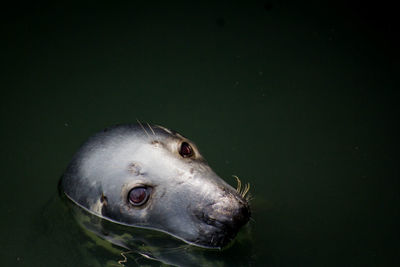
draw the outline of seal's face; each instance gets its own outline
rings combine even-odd
[[[221,247],[227,244],[236,234],[240,227],[248,221],[250,214],[250,210],[247,201],[233,188],[216,175],[208,165],[192,142],[178,134],[160,126],[149,127],[147,131],[139,125],[126,125],[114,127],[97,134],[87,141],[77,153],[65,172],[61,181],[61,186],[66,195],[74,202],[99,216],[125,225],[150,228],[166,232],[195,245],[209,247]]]

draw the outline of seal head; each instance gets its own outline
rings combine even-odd
[[[190,244],[205,247],[223,247],[234,238],[241,226],[248,222],[250,215],[250,209],[246,199],[217,175],[209,166],[193,142],[175,132],[160,126],[149,126],[145,128],[139,124],[114,126],[92,136],[78,151],[64,173],[60,182],[60,188],[70,200],[92,213],[110,221],[124,225],[154,229],[168,233]]]

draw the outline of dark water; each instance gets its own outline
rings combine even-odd
[[[176,130],[195,141],[215,171],[234,185],[233,173],[251,184],[253,220],[232,246],[220,252],[189,249],[177,254],[196,258],[200,253],[199,265],[223,266],[396,266],[400,263],[399,222],[399,64],[397,34],[394,25],[396,11],[391,5],[359,2],[266,1],[203,3],[141,3],[134,4],[62,3],[25,4],[1,10],[1,152],[0,253],[1,266],[78,266],[115,264],[124,250],[92,238],[81,230],[57,197],[57,182],[76,149],[90,135],[106,126],[140,120],[163,125]],[[130,255],[126,266],[160,264],[139,255]]]

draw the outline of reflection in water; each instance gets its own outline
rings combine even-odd
[[[135,266],[139,265],[158,266],[162,264],[177,266],[217,266],[248,265],[251,261],[250,230],[250,226],[245,227],[232,244],[228,247],[222,250],[212,249],[206,249],[192,246],[164,233],[152,230],[125,226],[113,223],[96,216],[79,207],[66,198],[61,196],[62,200],[73,215],[77,223],[86,235],[88,242],[78,244],[80,251],[84,258],[85,264],[90,264],[90,266]],[[112,258],[104,258],[99,255],[112,255]],[[107,253],[101,253],[104,249]]]

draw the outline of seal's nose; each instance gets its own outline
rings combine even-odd
[[[251,213],[250,208],[247,202],[241,198],[236,195],[232,194],[227,194],[225,197],[220,199],[219,201],[210,203],[202,207],[200,211],[199,209],[195,214],[197,218],[209,225],[211,225],[229,232],[236,234],[240,227],[244,225],[249,221]]]
[[[222,247],[228,244],[236,235],[241,227],[249,221],[251,213],[250,208],[247,202],[241,198],[235,195],[230,195],[218,202],[210,203],[199,210],[195,211],[194,215],[202,222],[206,225],[202,227],[202,234],[197,242],[199,242],[207,246],[214,247]]]
[[[244,202],[239,204],[239,207],[233,215],[231,225],[232,228],[237,229],[246,224],[249,220],[251,215],[251,211],[249,206],[247,202]]]
[[[199,234],[194,242],[208,247],[223,247],[229,243],[236,235],[242,226],[246,224],[250,219],[251,211],[248,202],[239,194],[234,190],[221,190],[217,197],[211,199],[207,198],[200,202],[194,207],[190,207],[192,213],[199,223]]]

